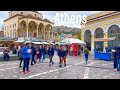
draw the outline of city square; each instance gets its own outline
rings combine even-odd
[[[0,62],[0,79],[120,79],[120,72],[119,72],[114,69],[113,68],[113,62],[111,61],[98,60],[94,60],[92,55],[90,55],[90,58],[87,64],[85,63],[84,56],[75,56],[77,57],[69,56],[67,58],[67,66],[65,67],[60,68],[59,65],[59,60],[57,55],[55,55],[53,59],[53,61],[56,63],[52,65],[54,66],[49,67],[49,61],[47,58],[46,61],[42,63],[43,62],[36,62],[38,63],[33,66],[30,66],[30,67],[31,72],[25,75],[20,72],[22,72],[22,68],[19,68],[19,61],[12,61],[4,62]]]
[[[56,11],[6,11],[6,18],[4,17],[1,25],[0,38],[0,79],[120,79],[120,12],[118,11],[77,11],[65,11],[67,12],[61,11],[62,12]],[[61,23],[56,22],[56,15],[63,15],[61,13],[66,14]],[[77,24],[75,16],[81,16],[80,23],[77,19]],[[57,18],[59,22],[59,17],[57,17]]]

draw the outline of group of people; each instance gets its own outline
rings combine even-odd
[[[21,48],[18,52],[18,54],[20,61],[19,67],[22,67],[22,61],[23,63],[23,73],[25,74],[26,72],[30,72],[29,69],[30,57],[31,59],[31,65],[37,64],[36,63],[37,59],[39,62],[44,62],[47,55],[49,59],[50,60],[49,65],[50,66],[54,64],[53,59],[54,54],[55,50],[52,44],[45,47],[44,45],[37,46],[33,44],[31,45],[28,43],[27,43],[23,46],[21,46]],[[62,67],[63,62],[65,67],[66,65],[66,61],[67,51],[65,47],[58,46],[57,55],[58,53],[59,59],[59,63],[60,65],[58,66]]]

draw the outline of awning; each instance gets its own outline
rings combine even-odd
[[[44,44],[41,42],[33,42],[31,43],[38,44]]]
[[[102,41],[106,42],[115,40],[116,38],[117,37],[113,37],[111,38],[95,38],[94,42],[95,41]]]
[[[60,44],[65,44],[63,45],[67,44],[65,45],[69,44],[68,45],[73,43],[82,44],[80,45],[85,45],[85,42],[82,41],[78,39],[72,38],[65,38],[67,39],[62,39],[64,40],[60,41]]]

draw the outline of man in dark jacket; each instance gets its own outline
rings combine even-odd
[[[53,66],[54,62],[52,61],[54,54],[54,49],[52,45],[51,44],[48,50],[48,53],[50,62],[49,66],[51,66],[51,63]]]
[[[119,46],[116,50],[116,54],[117,64],[117,70],[120,71],[120,48]]]
[[[19,68],[23,66],[21,66],[23,59],[22,50],[23,46],[21,46],[20,50],[18,52],[19,59],[20,61]]]
[[[8,48],[6,48],[3,53],[4,55],[4,59],[5,61],[9,61],[9,52]]]
[[[116,54],[116,47],[115,50],[112,50],[112,54],[110,55],[113,57],[111,57],[114,63],[114,69],[118,68],[117,67],[117,63]]]
[[[31,64],[32,66],[34,61],[34,65],[36,63],[35,58],[36,53],[36,49],[33,44],[31,47],[32,52],[31,50],[32,57]]]
[[[42,62],[45,61],[46,56],[47,52],[47,51],[44,45],[42,47]]]
[[[59,64],[61,64],[61,48],[62,47],[58,46],[57,53],[59,57]]]

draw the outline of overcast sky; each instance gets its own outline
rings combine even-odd
[[[70,16],[73,15],[82,15],[80,16],[84,15],[88,16],[99,12],[101,11],[40,11],[38,12],[42,13],[43,17],[48,19],[53,22],[55,22],[56,13],[65,13]],[[3,19],[4,21],[7,17],[8,19],[8,12],[10,11],[0,11],[0,28],[3,24]],[[75,27],[80,27],[78,25],[70,24],[65,24],[62,26]],[[62,25],[62,24],[55,23],[55,27],[56,26]]]

